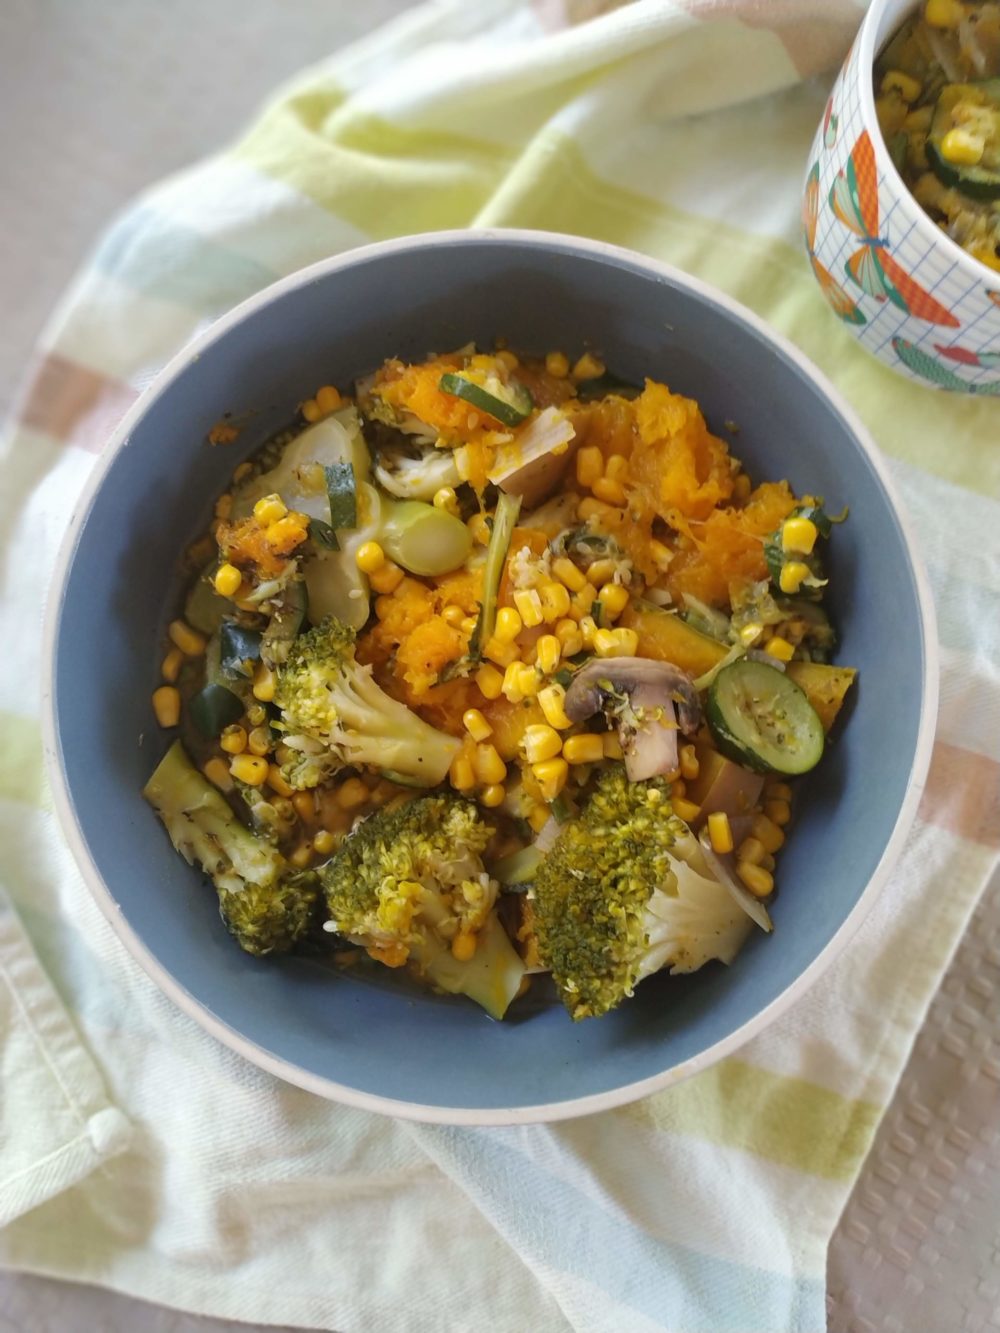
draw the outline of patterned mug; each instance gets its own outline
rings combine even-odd
[[[1000,396],[1000,276],[971,256],[941,231],[913,198],[889,156],[876,118],[872,71],[877,52],[916,6],[913,0],[873,0],[834,86],[811,151],[803,201],[804,240],[815,277],[831,307],[867,350],[898,372],[926,386],[986,396]]]

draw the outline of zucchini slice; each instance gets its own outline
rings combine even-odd
[[[438,387],[442,393],[460,398],[504,425],[513,427],[524,421],[530,414],[534,405],[532,395],[525,386],[513,383],[504,384],[498,377],[490,376],[484,386],[459,373],[448,372],[441,376]]]
[[[1000,78],[978,82],[945,85],[938,97],[925,147],[928,161],[934,173],[944,185],[957,189],[970,199],[987,202],[1000,198]],[[948,161],[942,150],[943,141],[950,130],[964,128],[984,139],[985,147],[982,159],[977,164],[964,164]]]
[[[705,711],[708,724],[719,750],[731,759],[756,771],[796,775],[810,771],[819,761],[824,751],[824,732],[822,722],[803,691],[780,670],[759,661],[742,659],[721,670],[710,687]]]

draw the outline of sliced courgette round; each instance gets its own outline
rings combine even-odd
[[[189,706],[190,716],[201,734],[208,739],[218,737],[226,726],[236,722],[243,715],[244,707],[242,700],[225,686],[215,683],[208,683],[191,700]]]
[[[534,405],[531,393],[523,385],[512,383],[504,384],[498,377],[490,376],[486,385],[482,385],[467,377],[457,373],[449,372],[441,376],[438,387],[441,392],[459,398],[503,424],[509,426],[517,426],[529,416]]]
[[[1000,78],[978,82],[945,85],[938,98],[925,146],[928,161],[934,173],[945,186],[957,189],[971,200],[988,201],[1000,198]],[[981,133],[986,143],[983,159],[978,164],[962,164],[949,161],[942,152],[943,140],[950,130],[969,127],[976,133]]]
[[[759,772],[775,772],[790,775],[805,773],[818,763],[824,748],[824,730],[819,717],[803,691],[779,669],[761,662],[742,659],[721,670],[710,687],[705,710],[707,722],[720,751],[734,761]]]

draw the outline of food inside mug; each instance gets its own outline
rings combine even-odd
[[[209,530],[186,552],[186,604],[171,624],[152,708],[173,742],[144,789],[178,851],[212,880],[228,931],[252,955],[318,950],[343,965],[404,969],[434,989],[471,998],[497,1019],[532,985],[552,987],[574,1019],[605,1014],[649,974],[732,962],[753,929],[771,930],[778,855],[789,831],[796,779],[819,763],[855,671],[832,663],[837,637],[824,608],[828,543],[839,521],[817,496],[796,496],[785,480],[754,481],[694,403],[653,379],[627,384],[588,351],[573,362],[560,350],[536,357],[469,346],[413,364],[391,359],[346,390],[326,384],[301,406],[297,421],[236,468]]]
[[[890,155],[915,198],[938,226],[975,258],[994,270],[1000,270],[1000,4],[992,0],[926,0],[885,45],[874,66],[874,86],[879,124]]]

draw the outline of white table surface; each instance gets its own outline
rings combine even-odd
[[[275,85],[306,64],[407,8],[405,0],[153,0],[3,0],[0,4],[0,124],[18,126],[0,152],[0,414],[8,409],[35,336],[73,272],[113,213],[139,189],[231,138]],[[931,1008],[903,1079],[834,1239],[829,1262],[829,1328],[837,1333],[994,1333],[1000,1326],[1000,881],[987,893]],[[162,1309],[113,1293],[29,1276],[0,1273],[0,1333],[46,1333],[98,1329],[105,1333],[222,1333],[249,1328]]]

